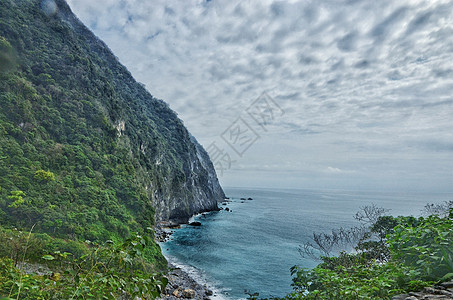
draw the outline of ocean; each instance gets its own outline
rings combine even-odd
[[[198,227],[185,225],[174,231],[170,241],[161,244],[163,253],[170,261],[188,271],[199,281],[205,282],[213,288],[218,298],[229,299],[242,299],[247,298],[245,291],[252,293],[257,292],[263,297],[282,296],[291,291],[291,283],[290,268],[295,265],[311,268],[317,265],[319,261],[303,257],[298,253],[299,246],[311,240],[313,232],[326,232],[341,227],[348,228],[359,224],[353,217],[360,207],[373,204],[390,210],[389,215],[410,215],[419,216],[425,204],[453,200],[453,193],[425,193],[360,192],[354,191],[298,189],[260,189],[226,188],[225,191],[231,202],[219,206],[230,209],[197,216],[192,219],[203,223]],[[240,200],[250,198],[254,200]]]

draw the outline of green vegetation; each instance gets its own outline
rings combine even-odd
[[[399,261],[415,270],[421,279],[435,281],[441,279],[453,278],[453,209],[449,216],[441,217],[434,215],[424,218],[415,219],[413,218],[399,218],[399,225],[395,227],[394,231],[389,237],[389,243],[391,252],[395,260]]]
[[[34,178],[37,182],[42,183],[46,183],[50,181],[54,181],[55,179],[55,177],[53,173],[49,171],[39,170],[37,170],[34,174]]]
[[[143,255],[150,244],[150,240],[144,236],[135,234],[121,243],[108,241],[103,245],[75,242],[69,243],[59,240],[53,240],[47,236],[46,238],[28,233],[26,239],[20,232],[18,236],[13,235],[17,248],[10,249],[14,259],[5,257],[0,259],[0,294],[16,299],[117,299],[121,297],[132,299],[136,297],[143,299],[152,299],[158,297],[167,284],[167,278],[153,272],[154,266],[149,264]],[[39,263],[39,267],[54,271],[42,272],[42,275],[28,274],[21,270],[35,266],[30,261]],[[68,247],[69,252],[53,251],[38,258],[36,255],[54,247],[60,248],[61,246]],[[21,269],[17,267],[17,255],[31,256],[27,263],[21,263]],[[11,231],[5,234],[11,236]],[[2,233],[4,239],[5,232]]]
[[[304,269],[296,266],[292,268],[294,292],[286,296],[285,299],[390,299],[394,296],[412,291],[418,291],[425,287],[453,278],[453,209],[448,213],[432,215],[425,218],[380,216],[385,210],[379,210],[375,215],[375,222],[370,224],[355,248],[354,253],[341,252],[337,257],[322,256],[322,263],[313,269]],[[368,207],[368,212],[377,210]]]

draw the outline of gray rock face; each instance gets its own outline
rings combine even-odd
[[[392,298],[392,300],[420,300],[443,299],[453,299],[453,282],[445,282],[433,287],[425,287],[422,291],[418,292],[411,292],[408,294],[399,295]]]
[[[164,224],[171,225],[183,223],[187,223],[190,217],[199,213],[218,210],[218,203],[224,199],[225,195],[220,185],[213,165],[204,149],[196,140],[193,136],[190,136],[190,143],[188,151],[187,165],[184,170],[186,181],[176,188],[167,186],[163,193],[158,193],[154,194],[154,200],[156,211],[156,221]]]

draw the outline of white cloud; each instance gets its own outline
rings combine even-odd
[[[267,165],[274,166],[280,162],[271,158],[282,155],[294,165],[311,158],[313,166],[300,172],[311,172],[319,166],[336,165],[329,171],[371,169],[376,174],[368,174],[370,178],[401,175],[400,171],[406,170],[407,180],[413,182],[430,180],[437,189],[436,180],[453,183],[453,152],[451,145],[453,132],[453,1],[389,1],[257,1],[205,1],[71,0],[67,0],[75,12],[98,35],[103,39],[140,82],[144,82],[153,95],[168,102],[178,113],[193,134],[207,146],[240,115],[262,91],[267,91],[287,113],[283,117],[275,120],[271,132],[262,132],[251,158],[247,153],[240,159],[244,169],[255,170],[256,163],[265,160]],[[268,144],[289,145],[298,151],[284,152],[277,146],[269,150]],[[411,172],[414,157],[425,172]],[[369,160],[390,162],[382,167]],[[445,189],[451,189],[452,184],[446,184]]]
[[[339,168],[329,166],[329,167],[326,168],[325,172],[332,174],[343,174],[354,173],[354,171],[344,170],[343,170]]]

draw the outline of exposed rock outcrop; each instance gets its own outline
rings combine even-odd
[[[442,283],[433,287],[428,287],[419,292],[411,292],[407,294],[399,295],[392,298],[392,300],[423,300],[446,299],[453,299],[453,281]]]

